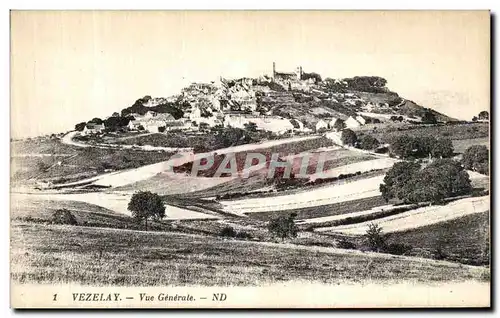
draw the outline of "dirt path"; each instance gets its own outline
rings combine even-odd
[[[186,148],[164,147],[159,147],[148,145],[138,146],[140,145],[128,145],[114,144],[110,143],[108,144],[102,143],[90,144],[76,141],[72,138],[74,138],[78,132],[72,131],[63,136],[61,140],[62,143],[78,147],[82,147],[86,148],[91,147],[103,149],[125,149],[147,151],[159,151],[174,152],[191,151],[193,148]]]

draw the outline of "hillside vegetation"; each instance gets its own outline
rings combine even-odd
[[[20,283],[74,283],[97,286],[108,285],[124,286],[211,285],[225,286],[236,285],[258,285],[289,280],[328,283],[342,283],[440,281],[464,281],[468,280],[487,281],[489,277],[489,269],[465,267],[453,264],[383,255],[359,253],[318,247],[300,247],[267,243],[245,242],[216,238],[168,233],[148,233],[144,232],[77,227],[37,225],[20,223],[13,223],[11,237],[11,278]]]

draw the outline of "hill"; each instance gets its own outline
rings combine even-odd
[[[349,117],[361,114],[369,120],[373,118],[389,120],[391,116],[403,116],[404,121],[415,122],[420,122],[427,113],[432,114],[438,122],[444,122],[455,121],[455,119],[401,97],[386,86],[387,81],[383,78],[371,76],[358,76],[353,78],[321,80],[321,76],[315,73],[303,73],[301,78],[296,78],[287,73],[282,76],[277,72],[274,77],[264,76],[257,78],[221,79],[210,83],[194,83],[182,89],[180,94],[168,97],[157,97],[145,96],[135,101],[132,105],[121,110],[121,116],[137,115],[142,116],[149,111],[171,114],[175,119],[190,118],[195,112],[199,112],[203,118],[222,118],[227,114],[236,113],[266,116],[279,116],[300,121],[308,128],[314,129],[316,124],[320,119],[331,118],[338,118],[345,120]]]

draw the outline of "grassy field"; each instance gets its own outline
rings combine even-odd
[[[371,135],[384,143],[390,143],[393,139],[402,135],[418,136],[425,137],[448,138],[452,140],[459,140],[470,139],[487,138],[489,135],[489,123],[472,123],[468,124],[442,125],[427,126],[415,125],[407,125],[403,127],[397,127],[378,128],[369,132],[364,132]]]
[[[157,147],[191,147],[197,145],[207,145],[213,143],[214,139],[215,139],[213,135],[209,134],[199,135],[187,135],[183,132],[168,132],[168,134],[159,133],[142,136],[132,137],[126,139],[122,139],[110,140],[107,142],[128,145],[149,145]]]
[[[175,176],[159,173],[161,174],[156,175],[151,178],[120,187],[113,188],[118,191],[129,191],[133,192],[138,191],[149,191],[163,195],[188,194],[191,192],[199,192],[201,197],[212,196],[205,193],[205,189],[211,188],[229,182],[230,178],[210,178],[194,177],[179,175]]]
[[[212,197],[233,194],[242,194],[237,198],[245,197],[245,198],[268,197],[283,195],[285,191],[287,194],[294,193],[298,193],[306,189],[323,186],[326,184],[305,184],[309,179],[305,179],[295,188],[289,188],[285,190],[276,192],[270,191],[272,187],[270,181],[264,173],[253,173],[247,178],[227,178],[226,183],[221,180],[215,182],[218,183],[212,187],[180,195],[185,198],[195,198]],[[325,161],[323,172],[342,164],[365,161],[373,158],[372,156],[361,154],[348,150],[340,149],[335,151],[340,151],[341,155],[338,157],[332,156],[330,160]],[[366,172],[360,175],[349,177],[351,178],[335,181],[329,181],[328,184],[343,184],[347,182],[352,182],[369,177],[385,174],[385,170]],[[311,158],[308,169],[310,173],[314,172],[316,163]],[[204,184],[207,178],[197,178]],[[189,179],[194,182],[196,178]],[[259,191],[258,193],[252,193],[252,191]],[[259,192],[261,191],[267,191],[267,193]]]
[[[248,213],[247,215],[254,219],[264,221],[268,221],[276,217],[293,213],[297,214],[296,220],[344,214],[367,210],[379,206],[387,204],[380,195],[376,197],[373,197],[349,201],[313,207],[290,210],[271,212],[264,212]]]
[[[11,279],[21,283],[77,283],[86,285],[147,286],[186,285],[194,284],[227,286],[232,285],[252,285],[288,281],[302,281],[328,283],[408,282],[475,281],[489,281],[489,269],[468,267],[453,264],[377,254],[363,253],[325,248],[239,241],[210,237],[169,233],[132,231],[22,223],[13,222],[11,229]]]
[[[262,148],[250,151],[242,151],[230,153],[234,155],[237,167],[236,171],[240,172],[244,170],[248,153],[255,153],[262,154],[266,159],[268,167],[274,153],[281,157],[296,154],[306,151],[323,147],[328,147],[333,145],[332,141],[324,137],[319,138],[304,140],[281,144],[266,148]],[[228,164],[224,160],[230,154],[224,154],[218,155],[216,154],[214,158],[214,163],[210,168],[198,172],[198,176],[205,177],[213,177],[215,173],[219,170],[221,164],[223,163]],[[174,167],[174,172],[181,173],[191,173],[193,164],[192,161],[179,166]],[[263,173],[261,172],[256,172],[250,175]],[[224,172],[221,177],[228,176]],[[267,173],[267,169],[263,169],[265,174]],[[204,159],[201,163],[205,164]]]
[[[78,222],[78,225],[96,227],[122,228],[125,229],[143,229],[145,225],[136,223],[132,217],[117,213],[99,206],[79,201],[47,200],[36,198],[31,198],[24,196],[19,201],[15,195],[11,198],[11,220],[28,221],[38,223],[48,223],[52,222],[52,216],[55,211],[59,209],[68,209]],[[172,228],[168,223],[152,222],[150,228],[156,230],[167,230]]]
[[[13,155],[20,154],[75,154],[78,148],[74,146],[61,143],[58,138],[39,137],[35,138],[32,138],[20,140],[12,141],[10,145],[11,147],[11,152]]]
[[[470,146],[477,145],[484,145],[490,148],[490,141],[489,137],[483,137],[485,138],[465,139],[457,140],[453,140],[453,145],[455,154],[456,153],[464,153]]]
[[[431,225],[403,232],[390,233],[388,237],[389,242],[402,243],[407,244],[413,247],[412,255],[421,256],[434,255],[446,260],[475,265],[480,265],[489,264],[489,239],[490,235],[489,226],[489,212],[484,212],[465,216],[452,220]]]
[[[63,144],[58,140],[50,140],[30,140],[14,142],[12,148],[11,169],[12,183],[23,182],[30,180],[46,180],[55,183],[61,183],[73,181],[97,175],[106,171],[128,169],[168,160],[172,154],[164,152],[145,151],[121,149],[81,148],[70,146]],[[16,155],[29,153],[33,154],[68,154],[68,156],[26,156],[20,157]]]

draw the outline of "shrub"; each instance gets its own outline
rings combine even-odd
[[[433,258],[437,260],[443,260],[447,258],[448,256],[446,252],[445,252],[441,246],[438,246],[435,250],[433,254]]]
[[[375,149],[379,147],[380,143],[377,139],[370,135],[366,135],[361,138],[360,137],[359,146],[360,148],[366,150],[371,150]]]
[[[396,255],[401,255],[409,253],[412,249],[412,246],[410,245],[399,243],[392,243],[387,246],[385,250],[388,253]]]
[[[489,165],[489,151],[487,147],[483,145],[473,145],[466,150],[463,156],[463,160],[462,162],[465,168],[465,169],[469,169],[480,173],[487,174],[489,173],[488,169]]]
[[[386,249],[386,237],[383,233],[382,228],[378,224],[372,223],[368,225],[368,228],[366,232],[365,237],[368,246],[369,246],[370,250],[378,252],[383,251]]]
[[[81,131],[79,132],[83,131],[86,125],[86,122],[83,122],[79,123],[75,125],[75,130],[77,131]]]
[[[356,245],[352,242],[351,242],[344,238],[343,238],[337,243],[337,247],[339,248],[346,249],[356,249]]]
[[[294,221],[296,214],[293,213],[288,216],[282,216],[272,219],[268,224],[268,229],[270,233],[274,236],[282,239],[283,240],[286,238],[292,238],[297,236],[298,229]]]
[[[344,129],[342,132],[341,137],[343,145],[344,144],[352,146],[356,144],[357,140],[357,136],[355,132],[350,129]]]
[[[436,124],[437,122],[437,120],[433,112],[429,109],[427,109],[422,117],[422,123],[425,124]]]
[[[77,225],[78,223],[76,219],[72,213],[69,210],[65,209],[59,209],[55,211],[54,211],[52,215],[52,224],[56,224]]]
[[[236,231],[230,226],[226,226],[220,230],[219,235],[219,236],[224,237],[235,237],[236,235]]]
[[[346,126],[344,121],[340,119],[337,119],[334,124],[333,128],[338,131],[339,131],[343,130]]]

